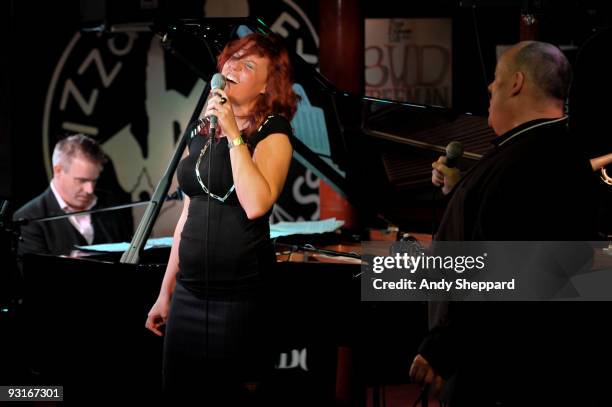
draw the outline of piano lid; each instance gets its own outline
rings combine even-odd
[[[292,121],[295,136],[294,157],[344,196],[367,216],[375,216],[393,220],[385,208],[390,201],[419,199],[424,189],[431,189],[431,163],[444,153],[446,145],[452,141],[461,141],[466,151],[458,166],[467,168],[480,158],[489,148],[494,135],[484,118],[442,107],[404,103],[349,94],[338,89],[313,67],[295,53],[290,52],[294,69],[294,90],[302,97],[296,115]],[[260,20],[252,18],[215,18],[209,19],[158,21],[152,29],[161,36],[165,48],[176,55],[207,82],[216,71],[216,57],[228,41],[255,32],[269,33],[270,29]],[[394,209],[400,212],[401,205]]]

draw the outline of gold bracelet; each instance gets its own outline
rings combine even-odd
[[[243,137],[239,136],[231,140],[228,139],[228,149],[230,150],[233,148],[243,144],[246,144],[242,138]]]

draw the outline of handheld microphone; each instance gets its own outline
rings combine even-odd
[[[220,73],[216,73],[212,76],[211,83],[211,90],[219,89],[224,90],[226,83],[225,77]],[[217,124],[218,120],[215,115],[210,115],[210,134],[213,135],[216,131]]]
[[[458,141],[452,141],[447,145],[446,150],[446,160],[445,164],[448,168],[452,168],[456,167],[459,159],[463,155],[464,149],[462,143]]]

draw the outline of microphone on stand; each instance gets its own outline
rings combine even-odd
[[[219,89],[224,90],[226,83],[225,77],[220,73],[216,73],[212,76],[211,83],[211,90]],[[215,115],[211,115],[210,120],[209,135],[211,140],[215,137],[218,119]]]
[[[209,134],[211,139],[215,136],[218,119],[214,114],[206,118],[199,118],[196,121],[189,125],[190,131],[190,139],[192,139],[200,133],[206,124],[206,119],[208,119],[209,123]],[[211,89],[224,89],[226,84],[225,77],[219,73],[215,73],[211,79]]]

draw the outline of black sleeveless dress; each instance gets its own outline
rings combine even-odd
[[[176,278],[188,289],[195,292],[203,292],[207,277],[209,284],[209,293],[218,294],[228,289],[243,288],[261,282],[275,261],[274,253],[269,236],[269,213],[257,219],[249,220],[238,200],[234,187],[230,158],[226,138],[213,142],[212,155],[211,194],[215,194],[209,198],[204,188],[208,189],[208,160],[211,148],[205,148],[208,137],[196,136],[190,143],[188,156],[179,163],[177,174],[180,186],[191,199],[188,216],[182,232],[179,250],[179,272]],[[281,116],[270,116],[255,135],[247,139],[248,148],[253,151],[256,145],[270,134],[277,133],[291,134],[290,123]],[[199,161],[199,179],[195,168]],[[207,208],[210,203],[210,212],[207,220]],[[204,241],[208,232],[208,242]]]
[[[271,312],[266,300],[266,278],[275,263],[275,257],[269,236],[269,213],[257,219],[249,220],[239,202],[234,189],[230,158],[226,138],[215,141],[212,150],[211,196],[209,202],[205,189],[208,189],[208,155],[211,149],[206,147],[207,137],[197,136],[190,141],[189,156],[180,162],[177,172],[180,186],[190,197],[189,214],[182,231],[179,249],[179,270],[165,329],[163,359],[163,376],[164,392],[169,400],[185,399],[205,401],[214,405],[221,399],[226,406],[230,395],[234,405],[244,405],[240,398],[244,393],[243,381],[262,376],[262,372],[273,367],[274,359],[269,339]],[[251,152],[259,142],[272,133],[292,134],[289,121],[280,116],[271,116],[247,142]],[[211,212],[207,218],[208,204]]]

